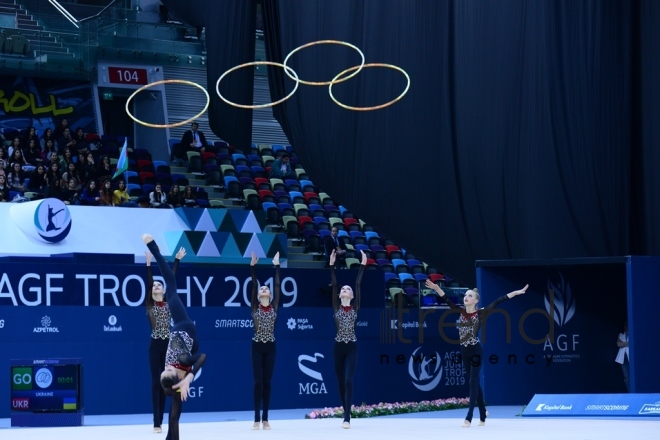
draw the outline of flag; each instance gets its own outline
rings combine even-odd
[[[125,172],[128,168],[127,147],[127,139],[125,139],[125,142],[119,157],[117,165],[117,169],[112,179],[114,179],[118,176]]]

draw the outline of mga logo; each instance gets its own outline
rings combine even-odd
[[[108,325],[104,325],[104,332],[119,332],[123,331],[121,325],[117,327],[116,325],[118,321],[116,317],[117,316],[111,315],[108,320],[109,326]]]
[[[3,328],[4,328],[5,322],[3,319],[0,319],[0,329]]]
[[[307,376],[315,380],[315,382],[299,383],[299,394],[307,394],[305,395],[314,394],[328,394],[320,372],[314,370],[303,364],[303,361],[306,361],[316,363],[319,358],[324,359],[324,356],[320,353],[315,353],[314,356],[302,355],[298,356],[298,366],[301,372]]]
[[[412,354],[409,361],[408,371],[414,386],[421,391],[431,391],[439,384],[442,378],[443,369],[441,365],[442,361],[440,355],[436,352],[434,357],[426,357],[423,353],[417,354],[421,347],[418,347]]]
[[[291,330],[295,330],[296,328],[299,330],[312,330],[314,326],[310,324],[307,319],[303,318],[300,319],[290,318],[287,321],[287,327]]]
[[[35,333],[59,333],[59,331],[57,327],[52,327],[51,324],[51,318],[48,316],[44,316],[41,320],[41,327],[35,327],[33,331]]]
[[[656,402],[653,404],[644,404],[642,408],[640,409],[639,414],[641,415],[645,415],[649,414],[658,415],[660,414],[660,402]]]

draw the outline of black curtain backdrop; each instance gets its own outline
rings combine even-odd
[[[364,52],[367,62],[390,63],[404,68],[413,80],[409,92],[401,101],[386,109],[372,112],[356,112],[342,109],[331,101],[327,87],[301,86],[295,96],[275,113],[315,183],[346,207],[412,253],[465,283],[475,283],[475,259],[528,259],[622,255],[630,252],[631,208],[631,145],[634,54],[631,47],[633,7],[629,2],[484,1],[316,0],[264,0],[267,55],[278,63],[295,47],[315,40],[333,39],[351,42]],[[333,88],[338,99],[352,106],[370,106],[388,101],[401,94],[406,82],[399,72],[372,68]],[[329,80],[342,70],[360,63],[357,54],[347,47],[320,45],[293,55],[291,65],[303,80]],[[269,70],[273,100],[292,89],[294,83],[279,70]],[[643,78],[649,82],[658,77],[657,56]],[[649,123],[644,134],[657,141],[659,124]],[[645,24],[652,29],[658,13]],[[643,49],[657,54],[657,44]],[[646,9],[659,8],[649,0]],[[650,100],[656,108],[660,99]]]
[[[255,55],[256,5],[255,0],[184,0],[162,0],[163,4],[179,19],[193,26],[206,26],[207,64],[207,77],[208,91],[211,98],[209,109],[209,124],[214,133],[232,145],[244,151],[249,151],[252,133],[252,111],[227,104],[218,97],[215,87],[218,79],[226,70],[238,65],[254,61]],[[250,105],[253,101],[254,75],[254,66],[249,66],[229,74],[220,84],[220,91],[225,98],[235,103]]]
[[[280,63],[293,48],[315,40],[334,39],[353,43],[365,53],[367,63],[378,62],[401,66],[413,81],[407,96],[389,108],[370,113],[344,110],[331,101],[327,87],[301,86],[293,98],[273,110],[317,186],[409,251],[464,283],[475,283],[474,260],[555,258],[660,253],[660,181],[655,172],[660,166],[660,87],[656,81],[660,76],[660,4],[655,0],[571,2],[512,0],[506,2],[439,0],[305,0],[263,0],[267,58]],[[214,95],[215,81],[226,69],[254,59],[255,2],[240,0],[163,1],[182,21],[207,27],[211,126],[216,134],[243,149],[250,144],[252,112],[228,106]],[[388,69],[370,68],[332,89],[340,101],[353,106],[375,106],[398,96],[405,87],[404,75]],[[296,53],[290,63],[302,79],[322,81],[361,61],[349,47],[321,45]],[[253,72],[249,67],[229,77],[220,90],[235,102],[248,103],[252,100]],[[295,84],[279,68],[268,68],[273,101],[287,94]]]

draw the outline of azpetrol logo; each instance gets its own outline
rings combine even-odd
[[[35,333],[59,333],[59,331],[57,327],[51,327],[51,318],[48,316],[44,316],[41,320],[41,327],[35,327],[33,331]]]
[[[58,199],[50,198],[42,201],[35,210],[34,219],[34,223],[40,237],[47,242],[52,243],[57,243],[65,239],[71,229],[72,224],[70,212],[65,204]]]
[[[423,354],[417,355],[415,354],[423,347],[419,347],[414,350],[409,359],[408,372],[412,380],[413,385],[418,389],[422,391],[431,391],[439,384],[442,378],[443,369],[441,365],[442,363],[440,356],[437,351],[434,357],[427,357]]]

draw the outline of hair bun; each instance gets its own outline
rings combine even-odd
[[[477,293],[479,293],[478,289],[475,287],[476,288],[472,288],[471,290]]]

